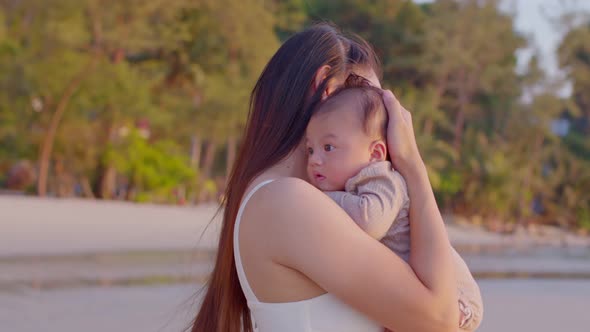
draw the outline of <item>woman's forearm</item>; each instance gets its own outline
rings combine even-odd
[[[404,177],[407,184],[410,201],[410,236],[411,240],[410,265],[417,276],[430,293],[432,299],[425,304],[432,307],[427,310],[433,320],[437,321],[449,331],[456,331],[459,323],[459,315],[458,300],[454,267],[449,240],[428,177],[425,165],[420,156],[414,133],[411,114],[400,103],[391,91],[387,90],[383,92],[383,100],[388,112],[388,123],[387,138],[388,148],[393,164]]]
[[[456,321],[459,322],[458,299],[456,287],[457,283],[454,268],[454,261],[448,236],[429,181],[427,172],[422,160],[405,173],[410,199],[410,234],[411,238],[410,265],[422,282],[431,292],[437,304],[440,314],[446,317],[457,317]]]

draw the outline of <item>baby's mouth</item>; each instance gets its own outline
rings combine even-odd
[[[326,177],[319,173],[315,172],[313,174],[314,178],[317,182],[321,182],[321,181],[325,180]]]

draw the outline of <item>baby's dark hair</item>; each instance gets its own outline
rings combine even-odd
[[[368,80],[352,73],[345,82],[343,86],[335,91],[326,99],[315,107],[312,113],[312,117],[324,113],[335,111],[338,109],[337,105],[341,97],[349,93],[353,93],[357,96],[360,120],[367,135],[376,137],[385,140],[386,136],[388,121],[388,114],[382,99],[383,95],[383,90],[379,88],[372,86]]]

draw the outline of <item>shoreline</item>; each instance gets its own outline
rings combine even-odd
[[[174,206],[77,199],[48,199],[33,197],[0,196],[0,228],[0,271],[0,291],[27,288],[47,289],[96,286],[137,285],[161,285],[203,281],[211,270],[221,224],[219,216],[212,220],[219,206],[211,204],[196,206]],[[461,218],[444,216],[450,241],[465,260],[473,274],[480,279],[590,279],[590,238],[551,229],[533,232],[519,231],[512,234],[501,234],[489,232],[482,227],[465,223]]]
[[[215,215],[219,206],[213,203],[190,206],[182,206],[82,199],[78,198],[42,198],[31,196],[0,195],[0,227],[4,230],[0,234],[0,257],[36,255],[43,254],[60,254],[88,252],[148,250],[153,249],[211,249],[215,247],[220,228],[221,218]],[[505,233],[489,231],[485,227],[471,223],[465,217],[454,215],[443,215],[450,240],[454,246],[463,248],[467,251],[478,251],[477,247],[494,248],[511,248],[515,250],[528,250],[535,247],[570,248],[590,248],[590,235],[583,235],[553,226],[533,225],[517,228],[513,233]],[[44,234],[36,233],[39,229],[44,229]],[[166,239],[166,235],[173,235],[174,239]]]
[[[207,278],[212,268],[215,255],[215,250],[168,250],[166,251],[128,251],[76,254],[56,256],[27,256],[0,258],[0,269],[4,272],[0,279],[0,293],[16,291],[23,289],[50,290],[57,289],[124,286],[128,287],[203,283]],[[558,255],[533,256],[520,254],[507,256],[497,252],[472,254],[461,253],[477,280],[505,280],[509,279],[552,280],[590,280],[590,265],[587,257],[572,257],[565,259]]]

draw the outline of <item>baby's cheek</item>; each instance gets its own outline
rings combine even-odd
[[[336,190],[340,191],[344,190],[344,189],[346,182],[349,178],[348,176],[341,171],[340,171],[332,177],[332,183],[331,183],[334,188],[333,190]]]
[[[313,177],[313,166],[312,168],[309,164],[306,171],[306,172],[309,179],[311,180]]]

